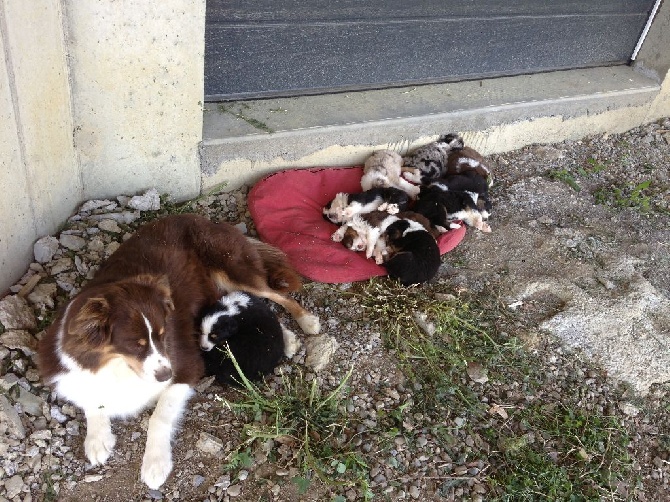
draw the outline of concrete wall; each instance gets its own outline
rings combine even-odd
[[[141,192],[152,187],[179,200],[196,196],[200,190],[200,171],[198,147],[201,137],[202,119],[205,0],[46,0],[34,1],[0,0],[0,42],[5,57],[0,69],[0,149],[0,187],[0,294],[24,273],[32,258],[32,244],[40,237],[53,233],[84,200]]]
[[[0,185],[2,189],[0,206],[0,292],[25,272],[26,265],[32,260],[32,245],[37,238],[54,231],[67,217],[83,197],[81,178],[72,139],[71,103],[66,60],[66,50],[60,3],[55,0],[39,2],[21,2],[6,0],[0,3],[0,28],[4,65],[0,65],[0,113],[3,119],[0,128]]]

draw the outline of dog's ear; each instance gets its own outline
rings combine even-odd
[[[142,274],[133,278],[134,282],[155,288],[162,298],[164,307],[166,312],[170,311],[175,309],[171,294],[171,289],[167,275],[160,275]]]
[[[93,297],[86,300],[85,304],[80,309],[68,326],[68,333],[79,339],[84,343],[88,343],[94,346],[98,346],[108,339],[110,334],[109,323],[109,319],[111,308],[108,300],[103,297]]]

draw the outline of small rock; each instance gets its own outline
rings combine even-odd
[[[6,495],[8,499],[12,499],[20,494],[23,488],[24,484],[23,479],[18,475],[14,475],[5,482]]]
[[[27,331],[23,330],[11,330],[0,335],[0,344],[12,350],[20,350],[26,355],[31,356],[37,352],[38,343],[35,337]]]
[[[59,407],[55,405],[52,405],[50,409],[50,414],[52,419],[56,420],[57,422],[62,423],[66,422],[68,419],[68,417],[62,413]]]
[[[418,499],[420,495],[420,492],[418,487],[414,485],[413,484],[410,488],[409,492],[411,497],[414,499]]]
[[[38,285],[26,298],[34,305],[39,308],[44,308],[44,307],[52,309],[55,305],[54,300],[57,293],[57,285],[54,283],[44,283]]]
[[[243,222],[235,225],[234,225],[241,233],[246,234],[247,234],[248,230],[246,224]]]
[[[145,211],[156,210],[160,209],[160,197],[156,189],[152,188],[140,196],[135,196],[130,199],[127,204],[127,206],[140,211]]]
[[[620,403],[619,406],[622,412],[628,416],[634,417],[638,415],[640,413],[640,409],[636,406],[629,402],[624,402],[626,403]]]
[[[19,397],[17,398],[17,402],[20,403],[23,410],[26,414],[33,416],[43,416],[42,410],[45,403],[43,399],[29,392],[22,388],[20,388]]]
[[[156,490],[150,489],[147,493],[150,498],[154,500],[160,500],[164,497],[163,496],[162,492],[160,490]]]
[[[35,261],[39,263],[46,263],[52,260],[53,257],[58,250],[59,246],[58,239],[52,236],[47,236],[39,239],[34,243],[33,249]]]
[[[55,275],[71,270],[73,266],[73,262],[71,258],[67,257],[63,257],[55,261],[52,266],[50,271],[51,275]]]
[[[78,212],[80,213],[84,212],[88,212],[105,207],[109,209],[113,209],[116,205],[116,203],[110,200],[105,199],[101,200],[90,200],[84,203],[80,208]]]
[[[18,413],[9,401],[4,395],[0,394],[0,423],[7,427],[7,433],[16,439],[24,439],[26,436],[26,432]]]
[[[98,228],[104,231],[114,233],[121,233],[122,229],[118,225],[117,221],[110,219],[105,219],[98,222]]]
[[[79,251],[84,248],[86,244],[86,240],[79,236],[71,234],[61,234],[59,241],[62,246],[73,251]]]
[[[240,495],[241,491],[241,486],[238,484],[233,484],[228,487],[225,493],[231,497],[236,497]]]
[[[319,372],[329,364],[339,344],[334,337],[327,335],[320,335],[308,338],[306,342],[306,349],[307,355],[305,359],[305,364],[311,367],[315,372]]]
[[[216,454],[220,452],[223,448],[223,441],[220,439],[210,434],[205,432],[201,432],[198,440],[196,446],[199,450],[205,453],[212,454]]]
[[[86,475],[85,475],[82,481],[86,483],[91,483],[99,481],[104,478],[102,474],[88,474]]]
[[[194,475],[192,481],[193,486],[198,487],[204,482],[206,478],[200,475]]]
[[[16,295],[10,295],[0,300],[0,323],[8,330],[31,330],[37,328],[37,323],[35,315],[32,309],[24,298]]]

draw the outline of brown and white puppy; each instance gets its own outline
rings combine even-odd
[[[150,419],[140,478],[154,490],[164,483],[172,469],[171,438],[195,385],[205,372],[198,341],[196,321],[202,308],[215,302],[224,291],[243,290],[275,301],[286,307],[306,332],[319,332],[319,320],[286,294],[300,287],[302,281],[279,250],[246,237],[231,225],[214,223],[198,215],[175,215],[147,223],[113,253],[92,279],[59,315],[40,342],[38,363],[42,378],[54,387],[56,394],[83,409],[87,424],[87,433],[84,445],[85,455],[92,465],[106,463],[116,442],[111,429],[111,419],[136,416],[143,409],[157,403]]]
[[[383,263],[384,241],[379,238],[385,231],[388,226],[399,219],[397,217],[382,211],[374,211],[369,213],[356,215],[351,220],[340,227],[331,237],[333,241],[340,242],[348,248],[354,251],[365,251],[366,258],[370,258],[374,257],[376,262],[379,264]]]
[[[449,228],[454,228],[456,219],[483,232],[491,232],[491,227],[483,220],[488,216],[488,212],[478,206],[479,194],[466,191],[452,191],[441,182],[435,182],[427,186],[422,187],[419,197],[413,206],[413,210],[425,216],[434,225]]]
[[[361,186],[364,192],[372,188],[389,187],[393,187],[401,190],[407,193],[410,197],[415,198],[419,192],[419,187],[409,182],[402,176],[403,168],[403,159],[398,153],[391,150],[382,150],[374,152],[366,161],[364,167],[364,173],[361,179]]]

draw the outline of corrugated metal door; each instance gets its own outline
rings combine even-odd
[[[602,65],[627,64],[655,0],[592,0],[588,1],[534,0],[425,1],[379,0],[207,0],[205,72],[205,94],[208,101],[307,94],[425,83],[443,82]]]

